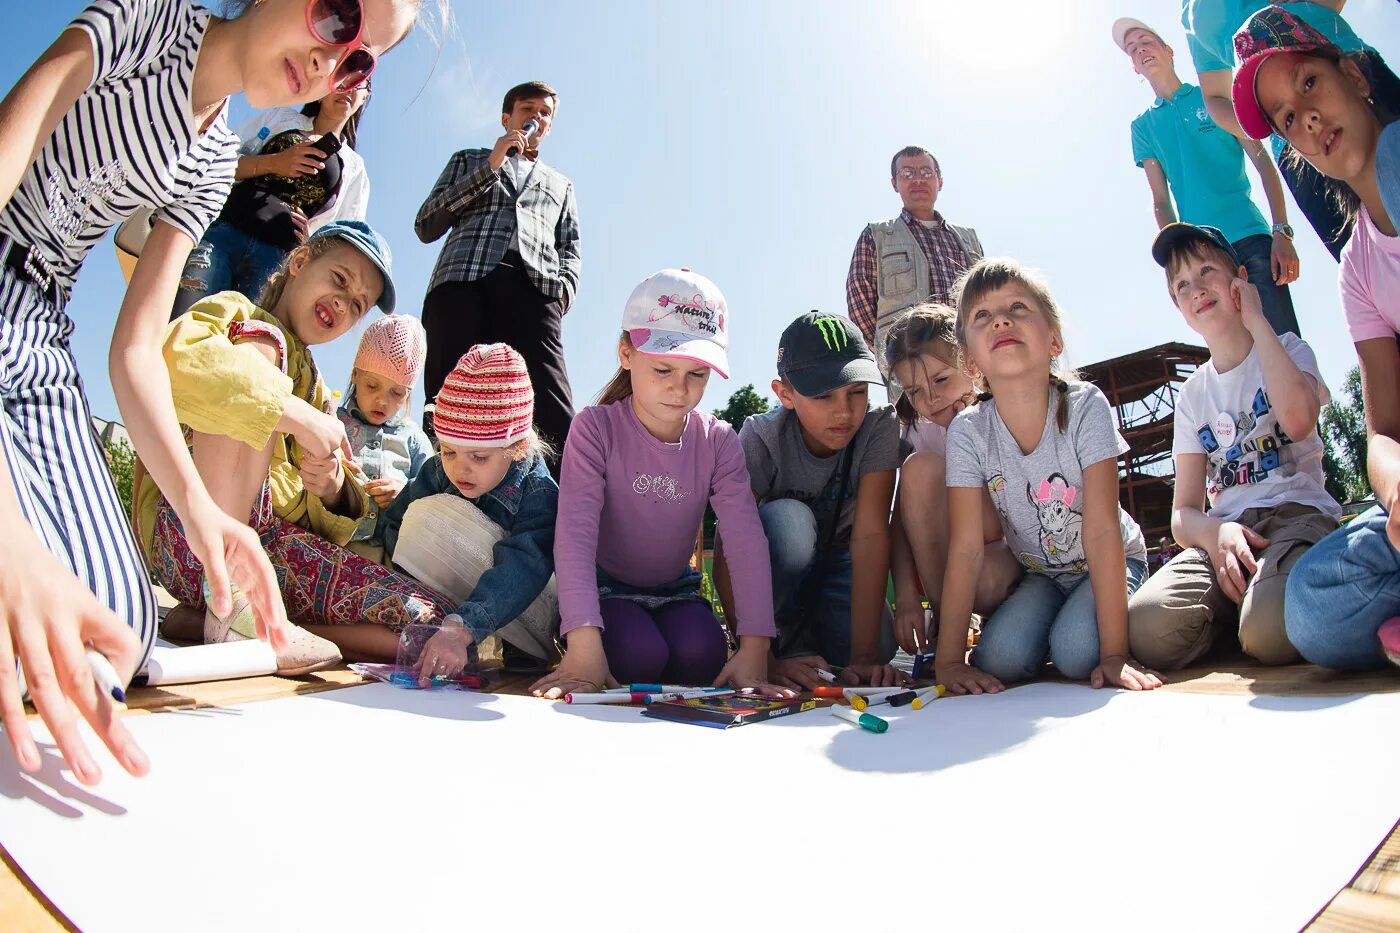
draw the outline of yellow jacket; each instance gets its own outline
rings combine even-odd
[[[164,349],[176,411],[181,424],[197,432],[228,436],[260,450],[275,436],[269,478],[273,510],[277,516],[343,546],[350,540],[370,499],[355,475],[345,474],[360,499],[359,514],[353,517],[331,512],[319,498],[306,492],[297,469],[305,451],[294,438],[275,431],[290,396],[294,394],[322,411],[332,412],[331,397],[319,375],[308,347],[271,315],[239,293],[230,290],[204,299],[169,326]],[[233,343],[229,333],[252,321],[271,326],[281,333],[285,346],[285,373],[277,370],[252,346]],[[156,513],[161,496],[156,484],[144,470],[138,470],[134,504],[137,537],[150,558]]]

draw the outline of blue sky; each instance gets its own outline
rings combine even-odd
[[[587,404],[613,371],[622,305],[637,282],[663,266],[689,266],[717,281],[731,306],[731,380],[712,379],[704,405],[719,408],[733,389],[752,381],[767,395],[779,334],[791,319],[812,308],[845,313],[844,284],[852,247],[865,222],[895,215],[900,204],[888,183],[888,158],[904,144],[922,144],[938,154],[947,182],[937,206],[951,221],[976,227],[989,253],[1011,256],[1044,272],[1065,314],[1069,360],[1080,365],[1170,341],[1194,339],[1166,297],[1162,276],[1147,252],[1155,230],[1144,174],[1131,163],[1128,125],[1154,96],[1108,35],[1114,17],[1132,14],[1156,27],[1176,50],[1179,75],[1194,80],[1175,0],[1078,0],[1074,2],[882,0],[860,4],[822,0],[536,2],[513,7],[455,1],[456,29],[438,54],[431,40],[417,35],[381,62],[360,140],[373,185],[369,219],[392,242],[401,310],[417,314],[440,243],[421,245],[412,231],[412,218],[453,151],[494,142],[504,89],[536,77],[560,89],[562,104],[542,158],[574,179],[581,209],[583,271],[579,297],[565,321],[564,340],[576,403]],[[117,415],[106,371],[107,347],[123,287],[109,240],[96,247],[81,276],[69,311],[78,325],[74,345],[96,415]],[[1290,200],[1290,218],[1297,228],[1303,278],[1292,287],[1301,325],[1333,387],[1354,360],[1336,295],[1336,267]],[[0,49],[0,87],[9,88],[83,4],[77,0],[9,5]],[[1400,16],[1392,0],[1350,0],[1344,12],[1355,29],[1393,62],[1400,62]],[[358,339],[358,331],[315,353],[333,388],[345,381]],[[234,120],[249,113],[245,101],[234,99]]]

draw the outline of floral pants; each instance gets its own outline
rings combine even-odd
[[[289,621],[298,625],[340,625],[367,622],[381,624],[396,632],[406,624],[438,625],[455,607],[446,597],[400,573],[370,561],[307,530],[275,516],[266,485],[250,519],[275,570]],[[153,545],[154,573],[159,582],[181,603],[202,610],[203,566],[188,548],[180,521],[163,497],[157,511]]]

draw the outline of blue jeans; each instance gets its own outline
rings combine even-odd
[[[256,304],[266,283],[287,255],[287,251],[246,233],[223,221],[215,221],[190,254],[183,273],[181,285],[177,293],[172,319],[186,312],[197,302],[210,295],[229,290],[239,291]]]
[[[1387,512],[1379,505],[1324,538],[1305,553],[1289,575],[1285,598],[1285,629],[1290,642],[1307,661],[1335,670],[1358,670],[1384,667],[1387,663],[1377,634],[1382,623],[1400,614],[1400,557],[1386,535]]]
[[[1264,315],[1276,333],[1281,335],[1287,331],[1299,335],[1299,327],[1290,293],[1288,287],[1276,285],[1271,266],[1272,236],[1267,234],[1257,234],[1245,237],[1231,244],[1248,273],[1248,281],[1258,289]]]
[[[851,601],[852,561],[849,549],[843,548],[824,555],[818,553],[817,520],[808,505],[793,499],[777,499],[759,506],[759,514],[769,545],[776,622],[779,634],[774,650],[783,657],[817,654],[835,666],[849,664],[851,648]],[[893,621],[887,605],[883,612],[879,662],[884,663],[894,656]]]
[[[1099,661],[1099,636],[1097,615],[1089,576],[1085,574],[1066,591],[1049,576],[1028,572],[1010,595],[983,624],[980,640],[971,657],[973,665],[1007,683],[1029,680],[1039,673],[1047,657],[1064,676],[1073,680],[1087,680]],[[1130,598],[1148,577],[1146,561],[1131,558],[1127,563],[1127,593]]]

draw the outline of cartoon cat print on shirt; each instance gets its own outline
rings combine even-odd
[[[1040,482],[1038,488],[1033,488],[1029,482],[1026,489],[1027,499],[1036,511],[1039,524],[1040,555],[1022,555],[1023,563],[1042,572],[1068,571],[1082,572],[1086,566],[1081,545],[1082,515],[1072,508],[1079,493],[1062,474],[1056,473]]]

